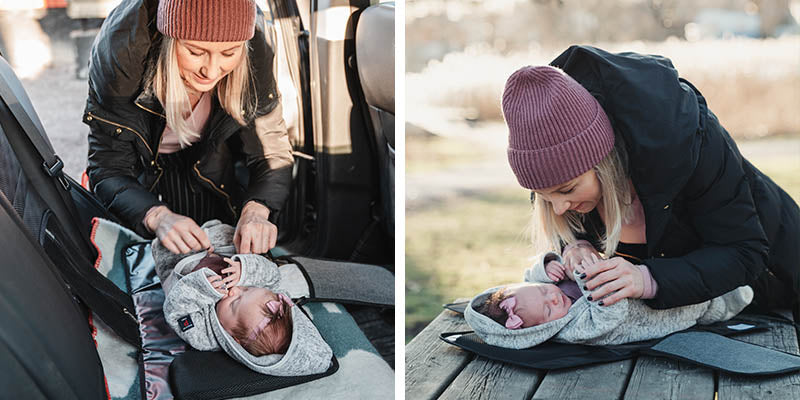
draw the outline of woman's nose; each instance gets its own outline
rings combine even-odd
[[[209,79],[216,79],[221,73],[219,65],[217,58],[212,56],[208,60],[204,66],[202,67],[200,71],[204,78]]]
[[[553,203],[553,209],[555,213],[559,216],[563,214],[570,208],[571,204],[569,201],[558,201]]]

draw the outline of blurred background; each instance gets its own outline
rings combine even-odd
[[[406,342],[441,312],[443,303],[472,296],[490,286],[519,281],[531,255],[528,230],[530,214],[529,192],[519,187],[506,162],[507,133],[498,104],[506,78],[521,66],[547,64],[571,44],[590,44],[612,52],[631,51],[668,56],[682,76],[692,82],[707,98],[709,106],[736,140],[743,154],[800,202],[800,26],[800,0],[615,0],[512,0],[488,2],[468,0],[406,0]]]

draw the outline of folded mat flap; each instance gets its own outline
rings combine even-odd
[[[800,356],[753,344],[744,342],[709,332],[689,331],[672,334],[664,339],[645,352],[648,354],[664,356],[694,363],[718,370],[737,374],[754,375],[768,375],[800,370]]]
[[[370,305],[389,307],[394,307],[394,275],[386,269],[380,266],[342,261],[315,259],[297,256],[283,257],[282,258],[295,264],[302,269],[309,283],[311,297],[311,301],[332,301],[342,303]]]
[[[336,357],[332,357],[331,367],[324,373],[311,375],[287,377],[264,375],[251,370],[221,351],[211,352],[204,352],[193,350],[189,350],[176,356],[169,367],[169,375],[170,383],[173,393],[177,399],[224,399],[236,397],[243,397],[284,388],[312,381],[332,374],[338,370],[339,366]]]
[[[536,369],[553,369],[568,368],[622,360],[632,358],[639,350],[650,346],[653,342],[643,342],[631,344],[612,346],[595,346],[560,343],[549,341],[527,349],[510,349],[486,344],[478,335],[471,331],[464,332],[448,332],[440,334],[440,339],[450,344],[490,359]]]

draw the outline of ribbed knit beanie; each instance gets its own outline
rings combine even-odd
[[[157,29],[165,35],[176,39],[217,42],[232,42],[249,40],[254,36],[256,9],[255,0],[159,0],[157,16]]]
[[[520,185],[531,190],[538,190],[565,183],[589,170],[603,159],[614,146],[614,133],[608,118],[598,102],[585,88],[561,70],[550,66],[527,66],[516,71],[507,80],[502,99],[503,114],[509,130],[508,161]]]

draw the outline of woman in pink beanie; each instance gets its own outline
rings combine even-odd
[[[83,121],[90,127],[87,172],[90,186],[104,206],[127,226],[145,237],[156,235],[168,249],[176,253],[186,253],[207,248],[210,240],[198,225],[215,218],[232,224],[238,219],[235,241],[238,253],[263,253],[276,245],[277,228],[270,220],[287,199],[293,160],[273,72],[274,53],[265,40],[263,21],[253,0],[128,0],[122,2],[107,18],[92,48],[89,69],[89,92]],[[248,182],[236,178],[247,168]]]
[[[650,307],[661,309],[700,303],[747,284],[755,290],[754,305],[761,309],[796,307],[800,293],[800,211],[790,196],[743,157],[698,90],[679,75],[667,58],[629,53],[613,54],[588,46],[572,46],[548,66],[521,68],[509,77],[503,93],[502,108],[509,131],[508,159],[520,185],[532,191],[534,239],[549,279],[560,280],[578,270],[591,294],[586,298],[609,306],[623,298],[642,298]],[[594,264],[591,258],[602,254],[605,259]]]

